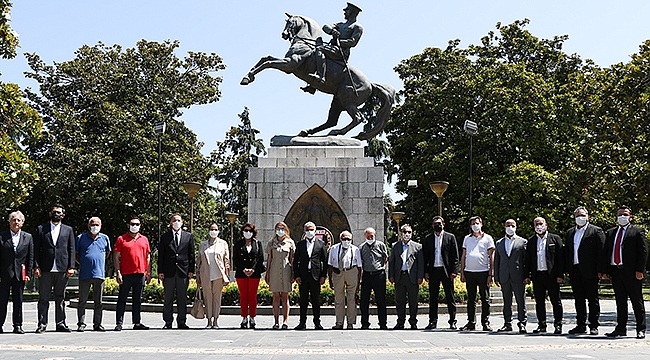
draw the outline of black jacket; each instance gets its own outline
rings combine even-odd
[[[34,253],[33,239],[31,234],[21,231],[18,245],[15,251],[13,246],[12,237],[10,231],[5,231],[0,234],[0,279],[4,282],[9,282],[12,278],[22,282],[22,266],[25,266],[27,276],[31,276],[32,269],[33,265]]]
[[[180,277],[187,277],[190,272],[195,273],[195,242],[192,234],[181,230],[180,242],[180,246],[176,247],[173,232],[170,230],[162,235],[158,247],[158,274],[162,273],[166,277],[173,277],[178,270]]]
[[[75,268],[75,238],[73,230],[70,226],[63,224],[60,225],[60,230],[56,245],[54,245],[51,232],[51,225],[49,222],[38,226],[37,231],[34,235],[34,268],[40,268],[40,272],[50,272],[55,262],[57,266],[58,271],[65,272],[66,270]]]
[[[645,232],[642,228],[631,225],[629,225],[622,241],[622,254],[623,272],[627,275],[634,277],[636,272],[644,272],[646,268],[646,263],[648,255],[648,247]],[[607,230],[606,235],[606,239],[603,254],[604,255],[601,259],[601,263],[604,269],[604,273],[611,274],[611,262],[618,226]]]
[[[561,278],[564,276],[563,271],[564,266],[563,245],[561,238],[557,234],[548,233],[546,248],[546,263],[549,275],[556,278]],[[528,239],[527,248],[527,256],[525,264],[526,268],[525,274],[534,281],[537,275],[537,252],[538,236],[536,234]]]
[[[451,273],[460,274],[460,266],[458,246],[455,236],[448,232],[444,231],[441,243],[442,249],[441,253],[444,269],[448,277]],[[433,272],[435,257],[435,234],[431,232],[425,239],[423,243],[423,248],[425,264],[425,273],[429,273],[429,277]]]
[[[310,275],[314,280],[319,281],[319,278],[325,278],[327,275],[327,258],[326,247],[323,241],[315,238],[311,256],[308,255],[307,248],[307,240],[301,240],[296,245],[296,252],[294,256],[293,266],[295,278],[305,278]],[[311,261],[311,270],[308,269],[308,265]]]
[[[260,241],[256,239],[252,239],[251,244],[251,249],[250,254],[246,248],[246,241],[243,238],[235,243],[233,250],[233,263],[235,270],[235,278],[244,278],[248,277],[244,273],[243,269],[254,269],[253,274],[249,277],[254,278],[261,278],[261,274],[266,271],[264,264],[264,257],[263,248]]]
[[[579,270],[581,275],[586,278],[597,278],[599,272],[603,273],[602,263],[601,259],[603,255],[605,239],[605,234],[601,228],[589,223],[586,226],[585,232],[580,242],[578,250]],[[576,228],[575,226],[567,231],[564,252],[565,263],[564,268],[566,273],[570,275],[573,271],[574,261],[574,239]]]

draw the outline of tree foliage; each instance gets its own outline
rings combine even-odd
[[[154,42],[142,40],[133,48],[123,49],[120,45],[108,46],[101,43],[94,46],[84,46],[75,52],[74,60],[46,65],[37,54],[27,54],[31,71],[26,75],[39,83],[39,92],[29,92],[29,97],[44,119],[45,129],[43,138],[29,142],[28,155],[41,165],[40,178],[25,207],[26,213],[34,215],[38,220],[44,219],[51,203],[58,202],[67,207],[66,221],[82,231],[89,216],[99,216],[103,221],[103,231],[113,237],[123,232],[129,215],[136,214],[143,217],[143,232],[155,240],[157,234],[158,154],[158,138],[154,131],[154,124],[165,121],[168,130],[161,135],[162,217],[160,223],[164,229],[171,213],[181,212],[189,225],[189,199],[182,186],[185,181],[197,181],[207,185],[212,172],[210,162],[199,153],[202,145],[191,130],[175,118],[182,114],[182,108],[219,101],[221,78],[214,73],[225,68],[219,55],[190,52],[182,59],[174,54],[179,45],[178,41]],[[215,198],[205,191],[199,191],[195,199],[195,219],[206,222],[214,216]],[[197,226],[207,225],[198,221]]]
[[[567,36],[556,36],[551,39],[539,39],[526,30],[527,19],[507,25],[496,24],[496,32],[491,31],[477,44],[461,49],[459,40],[450,41],[446,49],[427,48],[423,52],[401,62],[396,69],[404,83],[403,102],[394,112],[386,131],[398,177],[397,190],[408,195],[402,204],[409,218],[423,234],[430,231],[431,217],[437,213],[437,199],[426,185],[407,193],[406,179],[417,179],[421,185],[440,180],[450,181],[450,187],[443,196],[444,214],[450,229],[460,233],[468,232],[469,190],[468,186],[470,137],[463,130],[464,121],[469,120],[478,123],[479,131],[473,138],[473,213],[483,216],[488,231],[501,235],[503,222],[510,217],[519,221],[521,235],[532,234],[531,220],[536,216],[546,216],[552,231],[561,233],[573,224],[572,212],[580,204],[592,210],[592,219],[603,226],[611,224],[616,204],[629,203],[644,212],[649,208],[648,163],[648,135],[648,42],[629,64],[620,64],[602,70],[591,62],[561,51]]]

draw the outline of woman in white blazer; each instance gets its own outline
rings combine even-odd
[[[206,328],[218,329],[218,317],[220,312],[222,295],[222,288],[230,281],[228,275],[230,271],[229,258],[229,250],[228,243],[222,239],[218,238],[219,232],[217,223],[213,223],[210,227],[209,232],[209,239],[204,241],[200,245],[196,263],[197,273],[197,286],[202,288],[206,307],[207,323]]]

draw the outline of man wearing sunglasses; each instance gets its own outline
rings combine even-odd
[[[395,285],[395,297],[398,316],[394,330],[403,330],[406,318],[406,304],[408,296],[409,312],[409,319],[410,329],[417,330],[418,295],[419,285],[423,282],[425,267],[425,263],[421,244],[412,241],[412,229],[409,224],[401,226],[402,241],[397,242],[393,245],[389,260],[389,281]]]
[[[356,295],[359,289],[362,267],[361,254],[357,246],[352,245],[352,234],[348,231],[343,231],[340,235],[340,242],[332,247],[329,252],[328,261],[328,275],[330,287],[334,290],[335,300],[335,309],[336,323],[333,330],[342,330],[345,317],[347,316],[347,330],[353,329],[356,322]]]

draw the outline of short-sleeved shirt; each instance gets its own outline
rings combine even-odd
[[[469,272],[482,272],[489,271],[490,262],[489,249],[495,249],[494,239],[488,234],[483,234],[483,236],[478,238],[468,234],[464,239],[463,244],[466,253],[465,260],[465,267],[464,271]]]
[[[120,253],[120,269],[122,275],[137,274],[143,274],[148,271],[148,263],[147,259],[150,252],[150,248],[148,238],[138,233],[137,238],[133,238],[129,232],[128,232],[123,235],[118,237],[115,246],[115,251]]]
[[[75,244],[75,248],[79,256],[79,279],[105,279],[105,274],[106,254],[111,252],[110,242],[108,236],[102,233],[100,233],[93,239],[90,233],[86,232],[77,237]]]
[[[360,254],[359,248],[354,245],[350,245],[349,249],[344,249],[340,243],[333,246],[330,250],[328,256],[328,265],[329,265],[340,270],[349,269],[353,267],[361,267],[362,265],[361,252]]]

